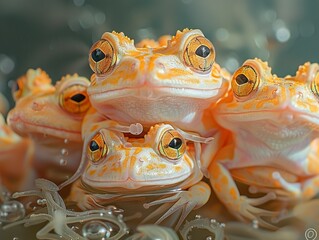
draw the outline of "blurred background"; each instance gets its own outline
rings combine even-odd
[[[277,75],[282,76],[295,73],[299,65],[307,61],[318,62],[319,44],[319,1],[287,0],[242,0],[238,1],[230,0],[151,0],[127,1],[96,0],[92,1],[84,0],[0,0],[0,92],[4,93],[11,101],[10,85],[29,68],[41,67],[52,77],[53,81],[59,80],[62,75],[76,72],[87,77],[91,75],[87,60],[89,49],[93,42],[97,41],[104,32],[113,30],[123,32],[137,42],[145,37],[156,38],[164,34],[175,34],[176,30],[187,28],[199,28],[215,45],[218,63],[232,72],[247,59],[257,57],[268,61]]]

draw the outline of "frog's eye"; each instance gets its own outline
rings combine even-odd
[[[91,140],[89,143],[87,147],[87,151],[88,157],[92,163],[97,163],[106,156],[107,152],[108,152],[108,148],[101,133],[97,133]]]
[[[176,130],[171,129],[166,131],[165,131],[161,137],[160,140],[158,148],[160,154],[170,160],[176,160],[180,159],[183,154],[185,153],[186,149],[186,144],[184,139],[183,138]]]
[[[191,39],[186,46],[185,51],[184,49],[183,57],[186,64],[187,65],[196,71],[205,72],[211,69],[215,59],[215,51],[213,45],[209,40],[202,36],[198,36]]]
[[[319,97],[319,73],[317,73],[315,78],[311,83],[311,89],[314,94]]]
[[[260,80],[258,75],[254,68],[248,65],[244,65],[235,72],[232,78],[231,84],[233,92],[234,92],[235,96],[239,97],[243,97],[247,96],[254,90],[258,87],[259,83]]]
[[[89,64],[91,69],[96,73],[100,74],[104,74],[110,71],[114,66],[116,62],[116,54],[114,49],[111,43],[105,39],[101,39],[92,46],[90,50],[89,57]]]
[[[89,109],[90,105],[89,99],[86,91],[87,87],[83,85],[79,84],[75,84],[75,85],[70,86],[62,91],[59,96],[59,103],[62,108],[67,111],[71,113],[83,113],[87,111]]]

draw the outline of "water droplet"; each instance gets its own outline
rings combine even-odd
[[[46,199],[38,199],[37,202],[38,205],[45,205],[46,203]]]
[[[258,229],[259,223],[257,222],[259,221],[255,219],[255,220],[252,221],[252,226],[254,229]]]
[[[107,225],[108,224],[101,222],[103,221],[90,221],[85,224],[82,229],[82,233],[83,237],[85,237],[90,240],[103,240],[109,238],[111,235],[112,230],[111,226]]]
[[[64,156],[68,155],[68,150],[64,148],[61,149],[61,154]]]
[[[23,218],[25,215],[25,209],[23,204],[18,201],[14,200],[10,201],[7,201],[1,204],[0,207],[0,221],[3,222],[13,222]]]
[[[67,160],[66,160],[62,158],[61,160],[60,158],[60,164],[61,166],[65,166],[67,164]]]

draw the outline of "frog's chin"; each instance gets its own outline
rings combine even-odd
[[[153,100],[157,100],[166,97],[184,97],[198,99],[210,99],[219,98],[223,93],[222,88],[218,87],[214,88],[203,88],[177,87],[170,87],[146,86],[144,87],[127,87],[123,88],[98,91],[88,91],[89,96],[91,101],[96,102],[102,102],[115,100],[122,99],[126,99],[129,97],[133,97],[143,99]]]
[[[97,181],[89,179],[84,175],[82,177],[82,182],[91,188],[97,189],[103,191],[120,193],[128,190],[149,191],[162,189],[166,189],[182,184],[190,176],[189,172],[180,176],[173,177],[168,177],[165,179],[153,180],[144,180],[142,181],[136,180],[130,177],[124,180],[112,181],[107,180],[103,181]],[[122,191],[120,189],[126,189]]]
[[[12,117],[7,119],[9,123],[10,121],[10,125],[14,131],[23,136],[30,136],[30,137],[38,140],[39,139],[46,139],[50,137],[61,139],[64,139],[72,141],[77,141],[77,142],[81,141],[81,130],[77,131],[55,127],[53,126],[49,126],[42,124],[38,124],[29,122],[20,117]]]

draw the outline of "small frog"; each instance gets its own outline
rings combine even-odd
[[[315,196],[319,191],[319,156],[318,152],[319,100],[319,65],[307,63],[299,68],[296,76],[292,77],[279,78],[271,73],[271,68],[264,62],[258,59],[253,59],[245,62],[233,75],[231,82],[232,93],[218,104],[215,115],[218,123],[233,133],[229,143],[220,150],[209,166],[211,184],[218,197],[226,206],[232,214],[243,220],[258,220],[261,226],[273,227],[261,218],[267,216],[274,216],[279,213],[273,211],[269,211],[256,207],[272,199],[287,201],[292,201],[296,199],[309,199]],[[258,191],[267,194],[259,198],[251,198],[241,195],[234,180],[248,185],[253,193]]]
[[[107,129],[101,129],[94,135],[90,136],[90,141],[87,142],[85,154],[88,158],[88,162],[84,172],[81,177],[72,187],[71,194],[68,200],[76,202],[81,209],[87,209],[99,207],[108,200],[113,198],[130,198],[138,196],[159,196],[162,198],[143,205],[147,208],[160,204],[165,204],[145,219],[151,219],[159,214],[163,216],[155,223],[160,222],[178,211],[182,209],[182,213],[177,224],[178,228],[191,210],[198,208],[206,203],[210,195],[210,187],[205,183],[200,181],[203,176],[194,158],[193,149],[190,142],[187,142],[182,133],[167,124],[160,124],[151,127],[147,134],[142,138],[131,138],[125,137],[123,133]]]
[[[87,79],[76,74],[63,77],[54,85],[51,84],[51,80],[44,71],[38,69],[36,70],[29,70],[26,75],[18,80],[16,89],[13,93],[16,103],[15,107],[8,114],[8,123],[12,129],[22,136],[28,136],[35,142],[35,159],[34,164],[38,177],[44,177],[56,182],[60,182],[68,177],[71,173],[75,171],[80,161],[82,149],[81,126],[82,120],[90,105],[86,90],[89,84]]]
[[[24,189],[24,187],[28,187],[27,178],[30,171],[31,162],[33,158],[34,150],[33,142],[29,139],[20,137],[5,123],[4,117],[0,114],[0,186],[4,187],[6,191],[13,192]],[[1,195],[0,198],[1,201]]]

